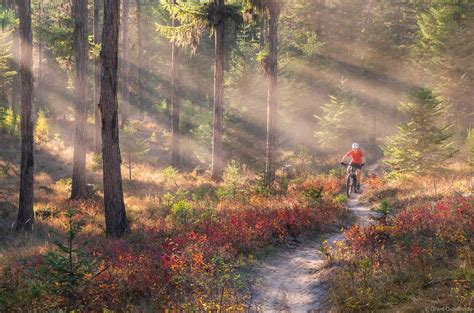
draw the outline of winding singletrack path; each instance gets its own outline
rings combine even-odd
[[[329,234],[326,238],[321,237],[317,239],[307,240],[290,248],[277,252],[266,258],[256,270],[256,274],[252,288],[252,299],[249,312],[326,312],[330,310],[330,306],[328,294],[328,285],[325,280],[332,269],[325,261],[325,256],[320,250],[325,239],[331,244],[344,238],[341,232]],[[359,205],[359,194],[349,200],[348,205],[349,210],[355,218],[355,223],[365,226],[371,223],[369,208]]]

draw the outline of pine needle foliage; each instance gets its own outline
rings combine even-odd
[[[340,145],[344,144],[346,145],[352,141],[352,126],[356,125],[360,119],[360,105],[354,98],[350,89],[348,89],[345,83],[345,80],[342,80],[340,85],[336,91],[331,95],[329,97],[329,101],[322,106],[322,113],[318,115],[314,115],[318,124],[318,129],[314,132],[314,136],[320,146],[325,149],[336,148]]]
[[[191,47],[194,54],[203,35],[207,32],[212,36],[216,25],[226,20],[231,20],[240,25],[242,18],[241,12],[243,8],[239,2],[227,4],[221,9],[216,6],[214,2],[205,3],[181,2],[177,5],[166,1],[162,3],[162,8],[169,13],[171,19],[175,19],[180,22],[178,26],[163,25],[158,23],[156,25],[157,30],[164,36],[168,38],[177,45],[181,47]]]
[[[388,143],[382,147],[385,157],[385,163],[390,166],[390,173],[395,177],[401,174],[408,174],[412,173],[433,175],[438,174],[447,166],[449,159],[453,157],[457,151],[454,146],[454,143],[450,140],[453,135],[452,130],[453,124],[444,122],[443,117],[447,114],[446,104],[429,89],[421,88],[416,90],[410,95],[406,101],[400,103],[399,110],[407,116],[408,121],[398,126],[398,133],[388,139]]]
[[[149,150],[149,140],[145,138],[145,140],[138,132],[137,124],[131,123],[126,124],[121,132],[120,144],[122,153],[125,155],[127,165],[129,172],[129,180],[132,180],[132,169],[133,163],[137,161],[140,157],[146,154]]]
[[[0,132],[3,133],[12,135],[17,136],[19,136],[20,120],[20,116],[14,112],[11,108],[6,108],[0,107]]]
[[[99,259],[91,260],[86,253],[86,247],[90,241],[84,241],[80,244],[77,243],[77,236],[82,231],[83,225],[76,217],[77,213],[74,209],[70,209],[65,213],[66,221],[66,236],[61,240],[54,240],[55,250],[48,252],[44,257],[44,264],[37,272],[33,272],[34,276],[40,279],[40,288],[43,292],[53,296],[59,296],[65,300],[65,305],[72,309],[78,308],[80,301],[77,297],[81,290],[88,287],[92,278],[100,274],[102,272],[97,270]],[[57,233],[55,234],[60,237]]]
[[[10,63],[11,63],[13,57],[11,52],[12,44],[12,32],[13,28],[17,23],[13,10],[6,9],[0,6],[0,85],[4,88],[10,85],[13,77],[16,73],[15,71],[11,69]],[[0,91],[0,106],[4,105],[2,97]]]

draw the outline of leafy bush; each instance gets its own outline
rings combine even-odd
[[[196,213],[191,203],[185,200],[179,200],[173,204],[170,213],[171,220],[178,225],[183,226],[187,226],[191,224],[194,220],[196,216]]]
[[[47,112],[44,110],[40,110],[37,118],[34,135],[35,139],[35,142],[39,143],[40,142],[45,142],[49,140],[49,121],[47,117]]]
[[[7,133],[12,135],[19,136],[20,128],[20,115],[14,113],[13,109],[0,107],[0,131]]]
[[[381,223],[363,227],[356,225],[345,232],[345,242],[340,242],[332,253],[335,260],[339,262],[341,268],[332,280],[333,289],[332,298],[340,311],[379,311],[415,299],[425,299],[431,305],[447,305],[451,307],[462,307],[468,305],[471,290],[468,283],[472,278],[472,252],[471,239],[473,235],[474,205],[472,199],[456,198],[422,206],[404,209],[392,218]],[[378,210],[387,214],[391,211],[390,204],[384,200]],[[436,292],[430,291],[433,286],[437,286]]]
[[[87,307],[78,306],[76,310],[93,311],[110,310],[119,311],[126,307],[132,310],[145,307],[154,310],[169,308],[184,310],[217,310],[242,311],[245,297],[239,271],[246,260],[246,256],[272,244],[286,241],[291,236],[297,236],[302,232],[309,229],[321,231],[337,222],[346,210],[333,202],[333,181],[324,178],[312,178],[311,183],[314,187],[323,186],[322,199],[314,206],[308,206],[300,184],[290,184],[288,195],[265,196],[254,194],[245,199],[226,199],[215,206],[191,202],[187,192],[179,190],[175,193],[167,193],[161,200],[163,206],[169,207],[169,215],[166,220],[158,219],[151,223],[138,226],[133,236],[120,239],[95,240],[88,248],[93,256],[101,256],[100,267],[108,269],[97,276],[94,271],[81,277],[85,280],[84,288],[76,288],[77,303],[87,303]],[[7,304],[2,303],[2,291],[0,295],[0,309],[8,308],[13,311],[32,307],[47,311],[68,308],[69,301],[65,294],[43,301],[45,293],[40,284],[37,295],[25,295],[25,290],[31,289],[31,278],[26,269],[43,267],[41,263],[22,262],[12,264],[12,271],[6,280],[0,276],[0,291],[3,282],[8,281],[15,293],[14,297],[10,292],[6,298],[16,300]],[[30,302],[32,298],[42,302]]]
[[[323,186],[316,188],[310,188],[306,190],[303,190],[303,194],[308,202],[309,206],[317,204],[322,200]]]
[[[213,189],[211,185],[201,185],[195,189],[194,190],[191,195],[194,202],[195,201],[200,201],[206,199],[206,197],[208,197],[212,196],[213,192]]]
[[[339,194],[334,197],[334,202],[338,204],[345,205],[347,203],[348,199],[346,195],[342,194]]]
[[[340,178],[344,178],[346,175],[346,169],[343,167],[339,167],[331,169],[328,171],[328,175],[332,177]]]
[[[70,191],[70,190],[72,186],[72,178],[68,177],[69,178],[64,178],[57,180],[55,184],[60,188],[66,191]]]

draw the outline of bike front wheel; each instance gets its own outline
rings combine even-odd
[[[353,184],[354,184],[353,179],[351,175],[350,174],[347,178],[346,190],[346,194],[349,199],[350,197],[354,187]]]

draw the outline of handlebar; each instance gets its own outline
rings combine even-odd
[[[346,166],[352,165],[353,164],[349,164],[344,162],[340,162],[341,165]],[[362,162],[361,167],[365,165],[365,163],[363,163]]]

